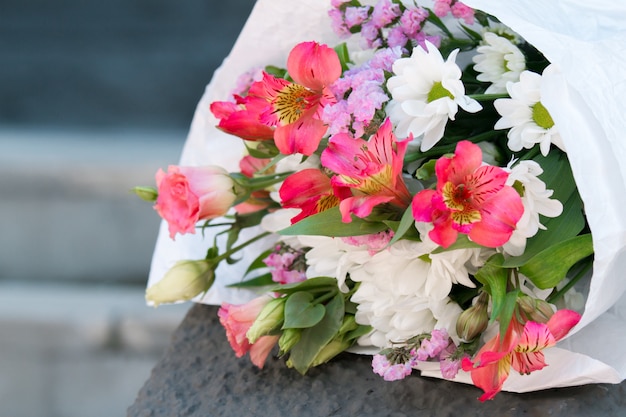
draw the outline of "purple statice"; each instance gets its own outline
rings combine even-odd
[[[345,24],[348,28],[352,28],[361,24],[366,20],[367,20],[369,15],[370,7],[365,6],[361,7],[346,7],[345,12],[344,20]]]
[[[404,32],[402,27],[397,26],[390,29],[387,35],[387,43],[389,47],[403,47],[408,43],[408,38]]]
[[[392,364],[384,354],[377,354],[373,356],[372,363],[372,368],[375,374],[382,376],[385,381],[393,381],[403,379],[412,373],[412,368],[410,363],[404,363]]]
[[[468,6],[461,2],[457,1],[452,5],[451,10],[453,16],[458,19],[463,19],[466,24],[471,25],[474,23],[474,10]]]
[[[341,238],[345,243],[355,246],[366,246],[368,250],[368,253],[372,256],[378,252],[386,248],[393,237],[394,232],[390,230],[386,231],[373,234],[364,235],[352,236]]]
[[[383,43],[381,36],[381,32],[379,27],[374,24],[372,20],[368,20],[362,24],[361,29],[361,35],[365,42],[368,48],[375,49],[382,47]]]
[[[415,357],[420,361],[424,361],[437,358],[444,349],[448,347],[450,340],[447,331],[444,329],[434,329],[431,334],[430,338],[423,339],[420,346],[415,353]]]
[[[394,3],[390,0],[379,0],[374,7],[371,17],[371,21],[379,30],[386,26],[390,24],[396,18],[401,14],[400,6]]]
[[[469,357],[469,355],[465,353],[459,355],[457,351],[458,349],[454,343],[451,343],[439,354],[440,368],[443,378],[450,380],[454,379],[461,368],[461,365],[463,357]]]
[[[385,80],[385,71],[390,71],[394,61],[401,56],[401,47],[378,50],[369,61],[345,72],[343,76],[331,86],[331,90],[338,99],[337,103],[325,106],[322,115],[322,119],[329,127],[329,134],[353,132],[355,137],[360,137],[364,135],[366,128],[370,125],[376,114],[389,99],[383,88]]]
[[[278,244],[272,253],[266,257],[263,261],[271,270],[272,280],[278,283],[285,284],[300,282],[306,280],[305,269],[305,251],[292,248],[288,245]]]
[[[406,36],[410,37],[414,37],[422,28],[422,24],[428,16],[428,11],[420,7],[412,7],[405,10],[400,18],[400,26]]]
[[[334,32],[341,38],[348,38],[351,34],[344,20],[344,16],[342,11],[338,8],[332,8],[328,11],[328,15],[331,21],[331,26]]]

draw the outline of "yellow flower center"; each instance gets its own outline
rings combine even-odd
[[[481,215],[479,211],[473,208],[469,202],[472,193],[462,184],[456,186],[450,182],[446,182],[443,187],[442,191],[442,195],[445,205],[452,211],[451,216],[454,222],[461,225],[465,225],[481,221]]]
[[[428,92],[427,101],[429,103],[441,98],[448,97],[451,99],[454,99],[454,96],[445,88],[443,86],[441,82],[435,82],[429,93]]]
[[[367,195],[375,195],[380,193],[384,189],[389,187],[393,182],[392,173],[392,167],[389,165],[385,165],[381,171],[369,177],[361,182],[357,188],[360,191]]]
[[[332,195],[324,195],[317,201],[316,208],[317,208],[317,212],[322,212],[338,205],[339,205],[340,201],[336,196]]]
[[[282,123],[289,124],[298,120],[306,109],[310,107],[310,97],[314,94],[303,86],[296,84],[289,84],[282,89],[277,95],[273,102],[274,112]]]
[[[532,118],[535,123],[539,126],[545,129],[549,129],[554,126],[554,122],[552,118],[547,109],[543,106],[541,102],[536,102],[532,107]]]

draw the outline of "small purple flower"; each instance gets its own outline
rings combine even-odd
[[[375,373],[383,377],[384,381],[393,381],[403,379],[412,373],[412,369],[410,364],[391,364],[385,355],[377,354],[372,358],[372,368]]]
[[[442,351],[449,345],[449,337],[447,331],[444,329],[434,329],[431,333],[430,338],[425,338],[422,342],[420,346],[415,355],[418,360],[424,361],[430,358],[437,358]]]
[[[391,2],[391,0],[379,0],[379,2],[375,5],[372,13],[371,20],[377,28],[382,28],[391,23],[394,19],[400,15],[400,6]]]
[[[339,9],[333,8],[328,11],[328,14],[331,20],[331,26],[334,32],[341,38],[348,38],[351,34],[349,30],[344,21],[343,13]]]
[[[387,44],[391,47],[403,47],[408,42],[408,38],[405,34],[401,26],[396,26],[391,29],[388,34],[387,39]]]
[[[461,366],[462,361],[463,357],[470,357],[465,352],[462,356],[455,355],[457,348],[454,343],[450,343],[447,348],[443,350],[440,354],[440,368],[443,378],[451,380],[455,378]]]
[[[351,28],[355,26],[359,25],[365,21],[368,17],[369,12],[370,8],[368,7],[347,7],[345,11],[345,23],[348,28]]]
[[[405,10],[400,19],[400,24],[404,32],[407,36],[411,37],[415,35],[421,30],[421,26],[424,21],[428,16],[428,11],[420,7],[416,7],[414,8],[409,8]]]

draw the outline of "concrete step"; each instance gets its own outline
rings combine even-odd
[[[0,222],[3,232],[0,236],[0,280],[97,282],[131,282],[139,284],[146,280],[160,219],[150,205],[128,191],[135,185],[154,185],[154,175],[158,168],[177,163],[186,135],[186,131],[110,130],[4,130],[0,131],[0,196]]]
[[[0,370],[0,417],[104,417],[124,415],[126,409],[134,400],[138,391],[148,377],[154,364],[163,354],[170,342],[171,334],[181,321],[190,305],[186,304],[164,306],[154,309],[145,305],[143,288],[127,286],[69,285],[0,282]]]

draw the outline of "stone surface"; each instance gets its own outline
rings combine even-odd
[[[403,381],[386,382],[371,372],[370,357],[348,354],[342,354],[332,362],[312,370],[304,377],[287,368],[282,359],[270,357],[263,370],[256,369],[247,358],[237,359],[230,348],[217,318],[217,306],[194,305],[177,330],[165,355],[156,365],[133,405],[128,410],[128,417],[193,416],[229,416],[238,417],[243,415],[290,416],[450,416],[476,417],[482,416],[517,417],[548,416],[585,417],[617,416],[626,414],[626,383],[615,385],[602,384],[549,390],[526,394],[501,393],[492,401],[482,404],[477,399],[481,392],[475,387],[441,380],[412,376]]]

